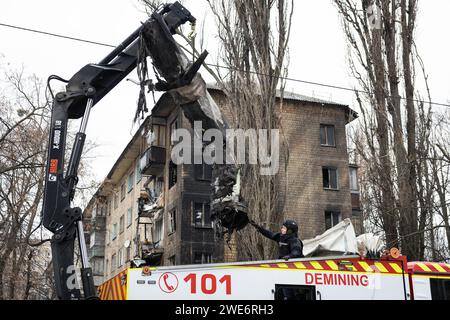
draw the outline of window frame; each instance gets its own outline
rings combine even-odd
[[[323,147],[337,148],[336,139],[336,127],[335,125],[327,124],[320,124],[320,145]],[[333,132],[333,144],[330,144],[329,141],[328,133],[328,128],[332,128]],[[326,144],[322,143],[322,129],[324,129],[325,137],[325,143]]]
[[[120,202],[123,202],[125,200],[126,196],[126,184],[124,181],[121,185],[120,190]]]
[[[127,177],[127,194],[131,193],[134,188],[135,180],[135,174],[134,169]]]
[[[168,212],[169,215],[168,220],[168,234],[169,236],[175,233],[176,231],[176,220],[177,209],[175,208]]]
[[[211,253],[205,252],[194,252],[193,262],[198,265],[209,264],[213,263],[213,256]],[[201,255],[200,259],[200,263],[197,262],[196,255]]]
[[[119,219],[119,234],[122,234],[125,230],[125,219],[124,215],[121,215]]]
[[[168,183],[169,190],[170,190],[177,185],[178,181],[178,166],[171,161],[169,163],[169,185]]]
[[[194,200],[194,201],[191,202],[192,222],[195,228],[204,229],[212,229],[211,212],[210,204],[208,203],[202,202],[198,202]],[[202,212],[201,223],[198,223],[197,220],[196,216],[196,212],[198,212],[196,209],[196,205],[202,205]],[[206,223],[207,212],[206,208],[209,207],[209,224]]]
[[[322,183],[324,190],[329,191],[338,191],[340,190],[339,175],[339,170],[337,167],[327,166],[323,166],[322,169]],[[330,170],[334,170],[336,173],[336,188],[333,188],[331,185],[331,181],[332,181],[330,173]],[[324,178],[326,178],[323,176],[324,170],[327,170],[328,172],[328,185],[330,186],[326,187],[324,184],[325,180]]]
[[[325,210],[325,229],[328,230],[334,227],[340,223],[341,221],[342,223],[342,215],[340,211],[341,210]],[[327,227],[327,215],[329,214],[331,219],[330,222],[330,227]],[[338,222],[334,221],[335,219],[335,215],[339,216],[338,217]]]
[[[127,220],[126,225],[127,223],[126,227],[127,229],[131,227],[133,223],[133,207],[131,207],[127,209]]]

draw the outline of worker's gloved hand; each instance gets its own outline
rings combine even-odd
[[[290,256],[288,255],[281,258],[284,260],[287,261],[290,259]]]

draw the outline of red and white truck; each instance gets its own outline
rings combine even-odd
[[[104,300],[282,300],[286,288],[290,288],[297,300],[450,300],[450,264],[423,262],[408,262],[405,256],[382,258],[374,261],[355,255],[348,256],[295,259],[287,261],[280,260],[257,262],[200,265],[129,269],[106,282],[99,289],[99,297]]]

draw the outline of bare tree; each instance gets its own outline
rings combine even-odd
[[[41,236],[35,232],[40,224],[40,215],[44,188],[45,166],[50,117],[50,103],[45,94],[45,85],[35,76],[25,76],[23,71],[5,70],[5,75],[1,80],[4,85],[0,100],[0,161],[1,165],[0,172],[0,299],[30,299],[30,293],[43,286],[43,271],[47,270],[50,262],[50,256],[41,254],[42,248],[35,247],[34,244],[40,243],[46,235]],[[89,173],[89,167],[83,162],[81,174]],[[89,186],[80,185],[81,190],[89,191]],[[92,144],[88,143],[88,150],[92,150]],[[38,265],[41,270],[37,271]]]
[[[355,92],[362,114],[360,125],[360,133],[356,145],[363,166],[363,207],[372,207],[370,223],[376,223],[385,233],[387,246],[400,246],[403,253],[411,259],[424,259],[429,242],[436,242],[433,234],[425,230],[434,230],[435,194],[436,173],[437,167],[430,161],[434,149],[431,134],[433,126],[433,115],[431,105],[431,96],[424,64],[419,55],[414,41],[418,6],[418,0],[333,0],[342,18],[343,27],[349,48],[349,62],[351,73],[363,90]],[[423,99],[418,89],[416,70],[419,66],[427,92],[427,99]]]
[[[216,79],[226,94],[230,108],[232,126],[236,128],[245,129],[267,129],[270,135],[273,128],[282,130],[280,112],[282,101],[283,83],[281,79],[286,72],[289,40],[293,7],[293,1],[282,0],[260,1],[235,0],[231,1],[219,0],[207,0],[216,20],[222,53],[221,57],[222,63],[228,68],[226,72],[216,69]],[[261,164],[241,166],[243,197],[248,204],[250,217],[269,226],[278,228],[284,216],[284,195],[281,174],[273,176],[260,176]],[[245,235],[238,235],[238,250],[242,259],[262,259],[274,257],[274,246],[254,232],[247,231]],[[287,163],[288,159],[287,149],[284,139],[282,162]]]

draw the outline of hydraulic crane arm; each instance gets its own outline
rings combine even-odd
[[[86,65],[69,80],[65,91],[57,94],[54,98],[49,139],[43,207],[43,225],[54,234],[51,244],[56,289],[59,299],[81,299],[81,293],[75,279],[74,254],[75,240],[77,236],[80,249],[83,292],[86,299],[95,299],[96,295],[91,268],[89,266],[82,222],[82,209],[71,207],[77,180],[77,173],[86,137],[85,132],[91,109],[97,103],[136,67],[141,51],[142,33],[150,34],[151,43],[146,44],[147,52],[151,57],[156,70],[169,70],[170,77],[164,77],[167,82],[157,84],[157,89],[170,90],[190,83],[208,53],[204,53],[195,64],[181,67],[170,63],[164,57],[176,57],[180,55],[180,50],[172,36],[179,26],[187,22],[195,23],[195,19],[180,3],[174,2],[157,11],[139,28],[99,63]],[[76,135],[69,163],[65,171],[64,161],[68,120],[82,118],[80,130]]]

